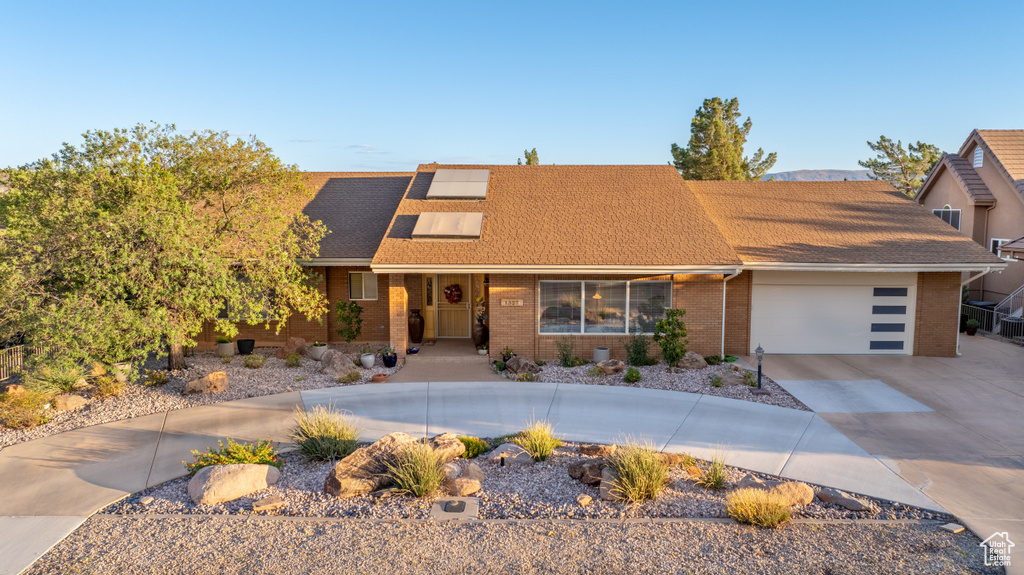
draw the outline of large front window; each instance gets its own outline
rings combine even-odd
[[[665,316],[665,309],[671,307],[671,281],[540,281],[539,332],[555,334],[608,334],[653,333],[657,321]]]

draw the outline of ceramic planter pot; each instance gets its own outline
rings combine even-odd
[[[410,315],[408,319],[408,330],[411,343],[418,344],[422,342],[425,327],[424,320],[420,313],[420,309],[410,310]]]
[[[398,361],[397,355],[383,355],[382,358],[383,365],[387,368],[392,368],[396,366]]]
[[[235,351],[235,347],[233,343],[230,342],[226,343],[217,343],[217,352],[218,356],[233,356]]]
[[[386,374],[375,374],[371,377],[371,381],[375,383],[382,383],[387,381],[388,375]]]
[[[969,326],[969,325],[965,327],[965,329],[966,335],[970,336],[974,336],[976,333],[978,329],[978,327],[974,326]]]
[[[240,339],[236,341],[239,354],[244,355],[249,355],[253,352],[255,345],[255,339]]]
[[[121,383],[127,383],[131,372],[131,363],[116,363],[111,366],[111,371],[116,380]]]
[[[322,346],[312,346],[307,348],[307,352],[310,357],[316,361],[320,361],[322,357],[325,353],[329,346],[324,345]]]
[[[373,367],[375,363],[375,354],[371,353],[361,354],[360,360],[363,367],[369,369]]]
[[[488,350],[486,349],[480,349],[479,351],[478,349],[478,354],[482,356],[486,356],[488,354]]]

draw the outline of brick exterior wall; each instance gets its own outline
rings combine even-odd
[[[556,343],[562,339],[562,334],[538,334],[538,280],[673,280],[673,307],[687,309],[683,320],[687,327],[689,344],[687,349],[705,355],[719,354],[721,338],[722,275],[629,276],[615,275],[567,275],[489,274],[489,320],[490,338],[489,349],[492,357],[496,357],[505,346],[509,346],[518,354],[535,359],[550,360],[558,357]],[[612,358],[625,359],[625,345],[628,335],[573,335],[576,342],[576,354],[586,360],[592,359],[593,347],[609,347]],[[523,300],[523,307],[506,307],[501,305],[502,299]],[[651,356],[661,356],[657,345],[651,345]]]
[[[728,281],[726,285],[725,353],[732,355],[748,355],[750,347],[750,329],[752,272],[745,271],[736,277]]]
[[[959,272],[920,272],[918,276],[914,344],[914,355],[923,356],[956,357],[959,319],[958,313],[961,292]]]
[[[406,274],[393,274],[389,280],[389,302],[390,308],[389,321],[391,338],[390,342],[396,349],[399,361],[404,362],[408,345],[408,326],[409,294],[406,288]]]

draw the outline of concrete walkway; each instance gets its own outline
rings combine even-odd
[[[329,404],[352,412],[363,424],[363,440],[374,440],[387,433],[401,430],[419,437],[448,431],[490,437],[517,431],[533,418],[550,420],[565,439],[610,443],[629,436],[651,440],[662,449],[707,458],[720,449],[731,465],[939,510],[935,503],[816,414],[748,402],[678,392],[619,387],[503,382],[418,382],[352,386],[268,396],[158,414],[78,430],[5,448],[0,454],[0,470],[4,491],[0,504],[0,573],[19,573],[99,509],[127,495],[185,474],[181,460],[191,460],[190,451],[213,445],[227,435],[239,440],[269,439],[285,443],[295,407]]]
[[[961,358],[930,358],[899,356],[765,356],[764,371],[817,412],[820,418],[888,465],[904,479],[956,515],[982,540],[997,532],[1005,532],[1019,547],[1024,539],[1024,348],[985,338],[961,336]],[[1008,574],[1024,574],[1024,555],[1007,569]],[[830,388],[830,393],[822,394],[824,386]]]

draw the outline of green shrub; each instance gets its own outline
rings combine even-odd
[[[493,449],[507,443],[517,443],[516,439],[520,436],[521,432],[515,432],[515,433],[499,436],[495,438],[491,439],[490,444]]]
[[[244,361],[244,366],[251,369],[256,369],[260,368],[264,365],[266,360],[265,356],[259,355],[257,354],[247,355]]]
[[[966,321],[965,325],[968,327],[978,328],[981,324],[978,319],[971,318]]]
[[[784,499],[777,493],[766,490],[750,488],[736,490],[727,496],[727,512],[729,516],[739,522],[767,528],[774,528],[784,523],[790,519],[789,510]]]
[[[725,457],[723,453],[716,451],[712,456],[711,462],[703,469],[703,473],[696,483],[706,488],[718,490],[723,489],[726,485],[726,474]]]
[[[215,341],[219,344],[223,344],[232,343],[232,339],[228,337],[224,336],[219,336]]]
[[[554,449],[562,445],[562,440],[553,436],[553,428],[551,424],[543,420],[532,422],[527,429],[521,431],[513,441],[527,451],[536,462],[546,461]]]
[[[84,369],[75,362],[67,360],[52,360],[37,364],[26,374],[25,387],[50,394],[73,391],[75,384],[84,379],[86,374]]]
[[[718,355],[711,355],[704,357],[705,362],[710,366],[720,365],[723,361],[722,357]]]
[[[331,407],[318,405],[308,412],[297,407],[295,411],[296,424],[291,433],[291,437],[298,445],[301,452],[308,458],[315,461],[327,461],[341,459],[351,454],[357,448],[359,429],[349,418],[349,414],[337,411]]]
[[[757,381],[756,374],[751,371],[746,371],[744,374],[744,383],[748,386],[753,387],[757,387]]]
[[[710,380],[710,386],[717,388],[721,388],[723,385],[723,379],[721,375],[713,375],[709,378]]]
[[[535,360],[534,362],[537,366],[541,367],[545,365],[546,365],[547,362],[543,360]]]
[[[662,349],[662,356],[670,367],[674,366],[684,357],[687,350],[688,340],[683,339],[688,334],[684,323],[681,319],[686,313],[684,309],[674,309],[670,308],[665,310],[666,317],[658,321],[655,328],[656,332],[653,338]]]
[[[505,346],[502,351],[501,353],[503,357],[507,357],[510,358],[515,355],[514,350],[509,346]]]
[[[150,370],[146,369],[146,379],[143,385],[150,386],[154,386],[158,387],[167,384],[170,379],[166,370]]]
[[[463,457],[467,459],[473,459],[490,450],[490,444],[482,439],[471,436],[459,436],[459,440],[463,443],[466,449]]]
[[[696,459],[691,456],[691,455],[684,453],[681,465],[685,469],[696,465]]]
[[[396,485],[398,490],[411,494],[417,497],[427,497],[437,490],[445,478],[444,462],[439,452],[435,452],[429,444],[418,442],[404,448],[390,461],[385,462],[388,475]]]
[[[110,375],[104,375],[94,379],[94,385],[95,387],[94,396],[100,398],[117,397],[124,391],[125,384]]]
[[[609,465],[615,470],[617,477],[613,484],[613,492],[622,499],[631,502],[639,502],[649,499],[655,499],[669,479],[669,469],[650,443],[629,440],[609,457]]]
[[[221,354],[220,359],[223,364],[230,364],[232,361],[234,356],[232,355],[222,355]]]
[[[278,461],[277,450],[269,440],[261,440],[250,443],[238,443],[227,437],[227,446],[222,441],[218,441],[218,449],[207,448],[207,452],[192,451],[195,461],[191,463],[182,461],[191,475],[203,468],[212,465],[243,464],[263,464],[270,465],[280,468],[283,463]]]
[[[637,366],[642,366],[653,365],[657,363],[657,359],[649,357],[649,348],[653,338],[647,335],[637,333],[633,333],[628,338],[626,345],[627,360],[630,365]]]
[[[495,367],[498,372],[503,372],[506,368],[506,362],[500,360],[495,363]]]
[[[302,364],[301,359],[301,355],[297,353],[293,353],[288,355],[285,359],[285,365],[290,368],[301,367]]]
[[[559,362],[562,367],[570,368],[588,363],[575,355],[575,340],[572,336],[566,335],[559,338],[561,339],[555,343],[558,350],[559,358]]]
[[[738,358],[737,356],[731,355],[725,355],[723,359],[724,362],[729,363],[735,362]]]
[[[601,368],[595,365],[590,367],[586,374],[590,377],[595,377],[599,376],[603,374]]]
[[[337,321],[339,326],[338,333],[347,342],[351,342],[359,337],[361,333],[362,320],[361,315],[363,308],[354,301],[347,301],[338,300],[336,304]]]
[[[359,381],[361,378],[359,371],[351,371],[344,375],[339,375],[336,380],[340,383],[353,383]]]
[[[629,367],[626,372],[624,376],[623,381],[627,383],[634,384],[640,382],[642,378],[641,373],[634,367]]]
[[[15,395],[5,394],[0,397],[0,423],[12,429],[29,429],[47,422],[48,418],[44,413],[44,407],[49,402],[51,395],[46,392],[27,388],[20,394]]]
[[[535,374],[526,372],[527,373],[522,373],[516,376],[515,381],[520,382],[532,382],[537,381],[537,377]]]

